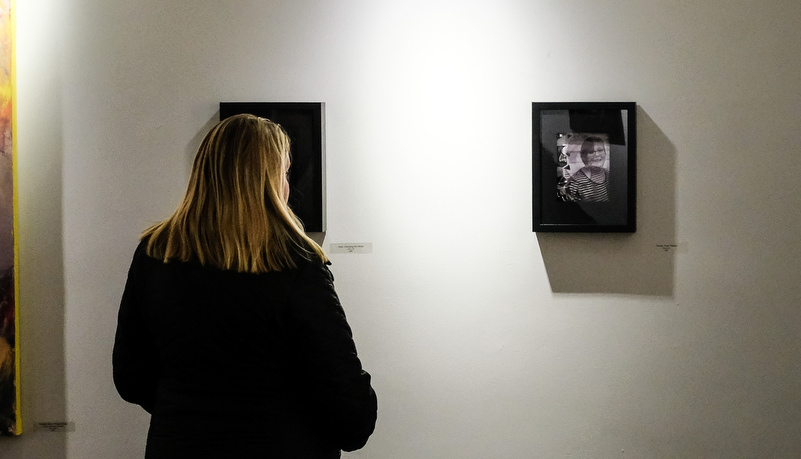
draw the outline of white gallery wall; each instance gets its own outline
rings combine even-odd
[[[328,230],[324,243],[372,243],[372,254],[331,254],[339,292],[366,368],[372,373],[380,405],[378,428],[366,447],[348,458],[548,458],[801,457],[801,164],[796,160],[801,112],[801,4],[795,0],[651,0],[472,0],[456,2],[441,0],[243,0],[229,1],[17,0],[18,163],[23,436],[0,439],[0,458],[142,458],[148,418],[140,408],[122,402],[112,386],[110,360],[118,303],[139,231],[173,211],[183,193],[193,154],[205,132],[217,121],[219,101],[325,101]],[[638,103],[638,231],[634,234],[538,234],[531,231],[531,106],[533,101],[633,101]],[[40,422],[69,422],[65,433],[35,428]]]

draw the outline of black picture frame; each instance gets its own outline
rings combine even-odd
[[[220,102],[220,120],[238,114],[247,113],[266,118],[281,125],[290,137],[292,164],[289,172],[290,194],[288,203],[290,207],[303,224],[306,233],[324,233],[326,229],[325,174],[325,118],[324,103],[320,102]]]
[[[533,102],[532,109],[533,232],[617,232],[634,233],[636,229],[636,102]]]

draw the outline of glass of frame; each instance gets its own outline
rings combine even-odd
[[[559,102],[535,103],[532,107],[533,232],[636,232],[636,102]]]

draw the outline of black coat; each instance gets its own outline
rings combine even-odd
[[[165,263],[147,256],[141,243],[133,258],[119,312],[113,355],[114,382],[122,398],[151,412],[146,458],[218,457],[323,458],[340,456],[340,450],[351,451],[363,447],[375,427],[378,406],[368,373],[362,370],[348,323],[333,286],[333,277],[324,263],[304,261],[298,269],[262,274],[236,273],[183,262]]]

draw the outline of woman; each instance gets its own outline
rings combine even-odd
[[[599,137],[587,137],[582,143],[580,155],[582,161],[585,166],[567,180],[566,191],[573,201],[586,202],[604,202],[609,200],[609,172],[604,167],[606,159],[606,148],[604,140]]]
[[[367,373],[363,370],[322,249],[304,234],[301,224],[288,207],[289,139],[279,124],[250,115],[238,115],[222,121],[207,134],[197,152],[185,198],[172,216],[146,230],[134,255],[120,308],[113,354],[114,384],[124,400],[140,405],[152,415],[147,440],[146,458],[214,457],[327,458],[363,447],[375,426],[378,404]]]

